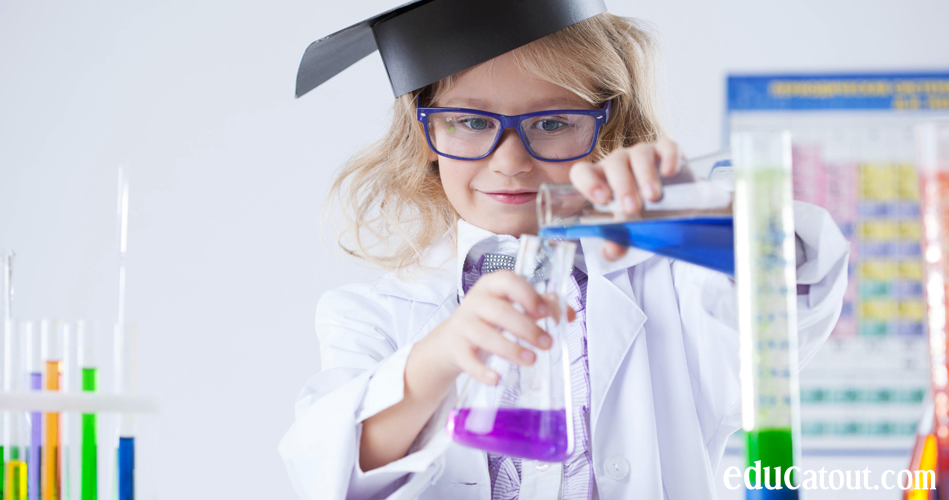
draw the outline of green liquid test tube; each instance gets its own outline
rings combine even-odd
[[[746,464],[755,469],[751,476],[751,489],[746,490],[746,499],[798,499],[795,478],[787,472],[798,460],[797,437],[799,433],[798,408],[799,400],[796,308],[797,304],[793,208],[791,185],[791,140],[788,132],[746,132],[731,135],[735,182],[734,215],[736,282],[738,309],[742,426],[746,434]]]
[[[97,418],[96,414],[82,414],[81,461],[81,500],[95,500],[97,496]],[[82,390],[86,392],[95,392],[97,388],[97,368],[82,368]]]
[[[97,415],[92,413],[83,413],[81,417],[81,439],[80,446],[81,450],[80,469],[80,500],[96,500],[98,491],[97,446]],[[81,322],[78,326],[78,338],[79,356],[78,363],[81,368],[81,383],[83,392],[96,392],[98,383],[98,372],[95,366],[95,333],[94,324],[90,322]]]

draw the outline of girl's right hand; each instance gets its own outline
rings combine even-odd
[[[559,317],[556,298],[552,295],[540,295],[526,280],[510,271],[502,270],[483,276],[473,285],[456,311],[421,341],[429,343],[432,349],[427,351],[435,353],[434,358],[426,361],[442,364],[441,371],[453,380],[462,372],[466,372],[474,379],[489,385],[496,385],[499,375],[484,364],[487,354],[495,354],[518,365],[531,365],[535,360],[534,352],[511,341],[502,334],[502,329],[542,350],[550,349],[552,338],[536,324],[537,320],[548,316]],[[568,318],[572,321],[573,311],[568,309]],[[520,305],[524,312],[518,310],[514,304]]]

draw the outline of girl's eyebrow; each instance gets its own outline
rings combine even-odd
[[[562,97],[550,97],[527,102],[525,108],[537,111],[559,109],[577,109],[592,108],[588,103],[579,98],[573,99]],[[446,99],[441,105],[443,107],[459,107],[476,109],[489,111],[492,106],[488,101],[477,98],[458,97]]]

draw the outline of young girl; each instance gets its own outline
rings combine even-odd
[[[727,438],[740,427],[734,283],[724,275],[675,260],[594,240],[581,241],[569,302],[575,317],[569,328],[577,437],[574,453],[564,463],[550,464],[485,453],[453,443],[444,431],[447,416],[468,377],[490,385],[498,378],[481,360],[489,352],[524,366],[534,362],[534,354],[503,338],[502,329],[546,350],[552,341],[534,322],[550,313],[554,304],[510,271],[486,269],[485,262],[516,252],[518,236],[538,232],[534,200],[541,182],[572,183],[589,199],[599,202],[617,198],[628,215],[662,196],[661,177],[675,173],[680,165],[676,144],[664,137],[657,110],[651,38],[635,21],[601,13],[395,99],[392,127],[383,140],[347,164],[332,187],[350,219],[351,253],[392,271],[371,283],[358,283],[324,293],[317,308],[316,326],[321,345],[322,371],[309,381],[296,406],[296,421],[279,446],[297,492],[305,498],[531,499],[535,498],[714,499],[716,472]],[[839,314],[846,281],[847,244],[823,209],[797,203],[800,353],[804,363],[827,337]],[[511,116],[550,110],[565,111],[522,123],[521,129],[501,129],[499,120],[473,111],[461,113],[418,108],[461,108]],[[580,126],[581,115],[566,110],[599,110],[608,117],[596,135]],[[572,135],[543,144],[537,137],[567,128]],[[474,139],[487,134],[497,142]]]

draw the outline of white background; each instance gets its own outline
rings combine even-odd
[[[374,54],[298,101],[293,98],[295,73],[303,51],[311,41],[398,4],[402,0],[343,2],[317,1],[89,2],[0,1],[0,246],[17,250],[15,316],[99,319],[104,386],[111,387],[110,325],[117,312],[116,185],[118,164],[127,164],[131,171],[127,317],[140,327],[139,392],[161,399],[162,447],[158,450],[163,498],[294,498],[275,446],[292,421],[294,398],[306,379],[319,370],[318,343],[312,327],[315,304],[324,290],[374,273],[340,257],[330,233],[320,242],[321,206],[333,173],[348,156],[377,139],[387,125],[392,97],[379,56]],[[837,0],[694,2],[607,0],[612,13],[648,19],[659,33],[663,54],[666,122],[672,135],[692,154],[710,152],[720,146],[727,72],[949,69],[949,3],[944,0],[867,1]]]

